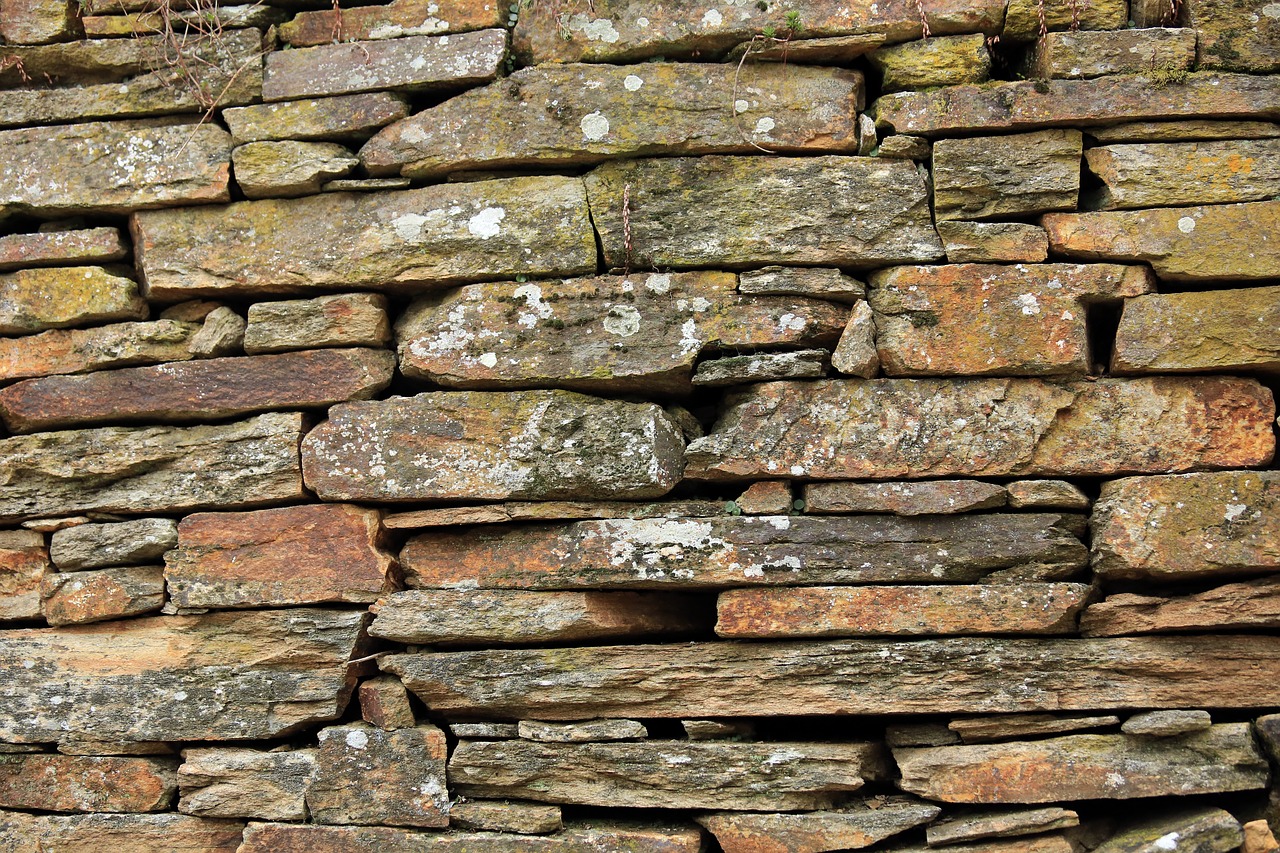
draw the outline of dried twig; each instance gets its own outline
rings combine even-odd
[[[622,220],[624,244],[624,262],[623,275],[626,276],[630,274],[633,263],[633,250],[630,208],[630,197],[631,183],[624,184],[622,204]]]

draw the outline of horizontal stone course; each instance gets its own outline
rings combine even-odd
[[[1280,373],[1280,338],[1274,331],[1280,327],[1280,287],[1257,287],[1253,288],[1149,295],[1126,301],[1117,332],[1112,359],[1112,372],[1118,374],[1215,372],[1219,371]]]

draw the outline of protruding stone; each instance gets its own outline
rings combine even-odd
[[[442,4],[425,0],[394,0],[388,4],[331,10],[303,11],[279,28],[280,38],[295,48],[355,40],[400,38],[408,36],[436,35],[499,27],[505,24],[504,13],[507,8],[500,3],[483,0],[454,0]]]
[[[88,623],[139,615],[160,610],[165,602],[163,568],[155,567],[116,568],[47,574],[42,585],[42,612],[50,626]]]
[[[837,302],[854,303],[865,298],[866,292],[864,283],[833,268],[821,268],[771,266],[749,271],[744,271],[739,275],[738,292],[755,295],[800,296],[819,298]]]
[[[1003,506],[1007,499],[1006,489],[999,485],[971,480],[943,480],[922,482],[874,483],[836,482],[807,484],[804,490],[805,512],[819,514],[842,513],[889,513],[902,516],[956,514]]]
[[[778,353],[766,353],[718,358],[699,363],[691,380],[694,387],[721,387],[787,379],[823,378],[827,373],[826,365],[830,354],[827,350],[818,349]]]
[[[1066,481],[1060,480],[1018,480],[1009,483],[1006,487],[1009,506],[1014,509],[1049,509],[1073,511],[1089,510],[1090,500],[1078,487]]]
[[[315,773],[306,794],[306,802],[313,820],[322,824],[374,824],[436,828],[448,827],[450,798],[445,779],[446,741],[443,731],[430,725],[387,731],[358,723],[322,729],[319,735],[320,746],[315,759]]]
[[[1220,586],[1201,592],[1180,596],[1161,597],[1129,593],[1113,594],[1089,607],[1081,619],[1081,631],[1086,636],[1115,636],[1154,633],[1201,631],[1266,630],[1280,627],[1280,578],[1268,576],[1259,579]]]
[[[932,38],[879,48],[870,55],[870,61],[883,75],[882,91],[890,92],[901,90],[986,82],[991,69],[991,59],[982,32],[969,35]]]
[[[1280,19],[1266,0],[1189,0],[1183,8],[1187,27],[1195,29],[1198,36],[1197,67],[1245,71],[1257,74],[1273,74],[1280,69]]]
[[[42,614],[40,604],[42,580],[52,570],[44,538],[39,532],[26,530],[0,530],[0,621],[39,619]]]
[[[178,544],[177,522],[166,518],[145,518],[125,522],[98,524],[86,524],[54,532],[50,541],[50,556],[60,571],[74,571],[107,567],[135,565],[160,558],[166,551]]]
[[[243,748],[192,748],[183,751],[184,761],[177,771],[181,794],[178,810],[183,813],[203,817],[239,817],[266,820],[306,820],[307,814],[304,797],[315,771],[315,750],[308,749],[267,752]]]
[[[160,849],[200,851],[204,853],[238,853],[245,824],[226,820],[209,820],[176,814],[95,814],[60,816],[34,816],[19,812],[0,812],[0,836],[16,851],[35,853],[40,850],[109,850],[113,853],[152,853]]]
[[[1240,824],[1231,814],[1219,808],[1203,807],[1167,813],[1153,818],[1147,818],[1122,830],[1095,849],[1095,853],[1228,853],[1237,849],[1244,839]]]
[[[207,314],[200,329],[193,337],[189,347],[193,354],[201,358],[214,358],[238,354],[242,350],[246,324],[246,320],[227,306],[217,306]]]
[[[556,723],[532,720],[521,720],[518,725],[518,735],[523,739],[546,743],[571,743],[606,742],[645,739],[649,735],[644,725],[635,720],[610,720],[600,719],[576,722]]]
[[[0,335],[14,335],[119,320],[142,320],[148,316],[148,304],[138,296],[138,285],[131,279],[120,276],[100,267],[86,267],[29,269],[0,275]]]
[[[832,366],[842,374],[870,378],[879,373],[880,361],[875,342],[876,326],[872,310],[866,301],[860,301],[854,305],[846,325],[835,350],[832,355]]]
[[[351,142],[362,142],[380,129],[407,116],[410,110],[403,97],[389,92],[372,92],[326,98],[308,99],[229,108],[221,111],[235,145],[258,141],[287,140]],[[343,12],[348,15],[356,9],[348,9]]]
[[[1083,145],[1081,131],[1051,129],[1016,135],[939,140],[933,147],[934,208],[938,220],[1014,217],[1049,211],[1076,209],[1080,185],[1080,162]]]
[[[1122,375],[1161,372],[1255,371],[1271,374],[1280,373],[1280,343],[1275,330],[1280,327],[1280,286],[1149,295],[1126,301],[1118,330],[1112,360],[1112,372]]]
[[[925,829],[929,846],[940,846],[984,839],[1034,834],[1079,826],[1079,819],[1076,812],[1058,807],[978,813],[933,823]]]
[[[90,372],[98,370],[185,360],[193,357],[192,342],[200,327],[193,323],[162,319],[147,323],[120,323],[84,329],[52,330],[24,337],[0,339],[0,380],[8,380]]]
[[[559,831],[563,826],[560,806],[519,802],[472,800],[453,804],[450,811],[450,825],[474,831],[513,833],[531,835],[545,835]]]
[[[1112,715],[1077,716],[1067,715],[1030,714],[1017,714],[988,717],[952,719],[947,726],[949,730],[958,734],[961,741],[968,744],[1001,741],[1114,727],[1120,725],[1119,717]],[[905,746],[926,745],[944,745],[939,744],[900,744]]]
[[[380,729],[389,730],[413,727],[416,723],[415,716],[409,701],[408,692],[400,681],[395,677],[382,675],[362,682],[357,690],[362,719]]]
[[[98,264],[122,260],[130,253],[119,228],[100,227],[86,229],[14,234],[0,237],[0,271],[41,266],[66,266],[78,264]]]
[[[688,739],[694,741],[717,740],[755,740],[755,727],[752,722],[740,720],[681,720],[681,725]]]
[[[1085,152],[1088,168],[1101,182],[1101,186],[1081,200],[1086,209],[1101,210],[1232,203],[1268,200],[1280,194],[1280,139],[1246,140],[1113,145],[1094,147]]]
[[[386,298],[380,294],[352,293],[318,297],[314,299],[256,303],[250,306],[244,340],[244,350],[250,354],[325,347],[380,347],[387,344],[391,337]]]
[[[947,259],[951,264],[970,263],[1040,263],[1048,258],[1048,238],[1043,228],[1030,224],[1010,222],[978,222],[959,220],[950,220],[937,223],[937,230],[944,243]]]
[[[566,851],[586,853],[610,853],[621,850],[637,853],[697,853],[704,848],[702,835],[697,829],[684,826],[664,827],[596,822],[589,824],[571,824],[553,835],[541,836],[488,832],[425,832],[379,826],[333,826],[282,824],[251,824],[244,833],[244,841],[235,853],[391,853],[395,851],[413,851],[417,853],[451,853],[468,848],[493,853],[559,853]]]
[[[236,182],[248,199],[295,197],[319,192],[322,184],[334,178],[341,178],[352,172],[360,162],[345,146],[330,142],[303,142],[290,140],[253,142],[238,146],[232,153]]]
[[[1169,737],[1183,735],[1206,730],[1211,727],[1212,722],[1209,712],[1202,710],[1163,710],[1137,714],[1126,720],[1121,728],[1125,734],[1148,737]]]
[[[1152,27],[1145,29],[1123,29],[1107,31],[1083,30],[1072,32],[1052,32],[1039,39],[1028,55],[1025,76],[1033,79],[1091,78],[1117,74],[1167,74],[1174,76],[1191,70],[1195,63],[1197,34],[1193,28]]]
[[[932,145],[930,141],[922,137],[903,134],[892,134],[879,141],[878,147],[873,152],[875,156],[886,158],[905,159],[922,162],[930,160],[932,155]],[[874,119],[864,113],[862,117],[868,119],[874,128]]]
[[[793,498],[789,482],[772,480],[754,483],[734,501],[742,512],[748,515],[786,515],[793,509]]]
[[[1090,0],[1077,4],[1070,0],[1009,0],[1004,20],[1003,38],[1012,40],[1029,41],[1038,37],[1042,13],[1047,30],[1119,30],[1125,28],[1128,18],[1128,0]]]
[[[696,817],[697,821],[713,834],[724,853],[817,853],[821,851],[860,849],[929,821],[940,813],[940,807],[906,799],[895,799],[884,801],[863,801],[838,810],[790,814],[737,814],[729,812],[704,814]]]
[[[1244,823],[1242,828],[1244,836],[1241,848],[1241,853],[1273,853],[1280,848],[1280,844],[1264,818]]]
[[[946,724],[925,722],[926,723],[890,723],[885,730],[885,741],[890,747],[911,746],[936,746],[959,743],[960,737],[948,728]]]

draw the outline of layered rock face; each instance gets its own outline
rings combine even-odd
[[[1280,4],[1266,0],[821,0],[801,3],[626,0],[269,0],[248,4],[159,0],[0,0],[0,850],[239,853],[1280,853],[1280,473],[1275,460],[1280,359]]]

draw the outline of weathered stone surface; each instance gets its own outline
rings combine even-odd
[[[832,366],[842,374],[870,378],[876,376],[880,369],[880,361],[875,342],[876,329],[873,311],[866,301],[860,301],[854,305],[836,348],[831,357]]]
[[[175,11],[177,7],[189,4],[178,3],[170,5],[170,27],[179,32],[184,28],[204,34],[249,27],[263,29],[283,23],[288,17],[287,11],[258,3],[205,7],[192,8]],[[82,15],[81,21],[86,37],[94,38],[138,37],[142,34],[164,32],[166,18],[158,11],[137,11],[105,15]],[[122,5],[137,5],[126,3],[112,4],[111,0],[103,2],[87,2],[86,6],[99,10],[104,5],[118,10]],[[199,42],[201,38],[190,36],[192,42]],[[155,7],[157,3],[145,3],[149,7]]]
[[[1280,82],[1273,77],[1233,74],[1200,73],[1188,75],[1184,81],[1156,87],[1147,75],[1113,75],[1087,80],[1022,81],[964,85],[923,92],[892,93],[881,97],[870,107],[878,125],[900,133],[930,135],[1061,126],[1083,126],[1152,119],[1198,118],[1239,119],[1280,119]]]
[[[1087,636],[1115,636],[1154,633],[1272,629],[1280,627],[1280,578],[1268,577],[1220,586],[1201,592],[1180,596],[1164,597],[1126,593],[1114,594],[1088,608],[1080,621],[1082,633]]]
[[[727,590],[718,595],[716,635],[731,638],[947,635],[1049,635],[1075,633],[1078,616],[1091,591],[1087,584],[1007,584],[908,586],[826,587]]]
[[[884,372],[891,376],[949,375],[1082,375],[1092,369],[1085,306],[1091,302],[1129,297],[1151,292],[1156,284],[1147,267],[1103,264],[1050,264],[1032,265],[967,264],[938,266],[896,267],[872,273],[869,303],[874,312],[877,349]]]
[[[387,387],[394,371],[394,357],[389,351],[366,349],[324,349],[239,358],[209,359],[93,373],[81,376],[56,376],[25,380],[0,390],[0,417],[12,432],[19,433],[99,423],[124,423],[150,420],[185,421],[228,417],[278,408],[318,408],[342,401],[366,399]]]
[[[379,512],[348,505],[330,504],[279,508],[240,513],[200,513],[184,517],[178,528],[179,546],[165,555],[165,577],[171,599],[180,608],[205,608],[280,606],[334,602],[370,602],[398,584],[394,558],[381,548],[382,536]]]
[[[563,391],[440,392],[374,402],[341,404],[330,409],[330,419],[310,432],[302,445],[305,482],[324,500],[399,501],[457,499],[653,498],[666,493],[681,477],[683,440],[670,418],[656,405],[605,400]]]
[[[151,125],[132,123],[92,123],[0,131],[0,204],[17,211],[43,216],[64,214],[115,213],[175,205],[227,201],[229,197],[230,137],[217,124],[187,124]]]
[[[1241,847],[1241,853],[1273,853],[1280,848],[1280,845],[1265,819],[1260,819],[1247,822],[1243,824],[1243,843]]]
[[[1088,168],[1103,184],[1097,191],[1087,194],[1082,201],[1087,210],[1100,210],[1259,201],[1271,199],[1280,194],[1280,139],[1177,142],[1099,146],[1085,152]]]
[[[40,593],[43,577],[52,571],[44,538],[39,532],[25,530],[0,531],[0,621],[37,619],[41,616]]]
[[[809,584],[973,582],[993,572],[1055,575],[1072,575],[1083,562],[1083,546],[1075,536],[1080,527],[1075,517],[1055,515],[989,515],[903,519],[885,516],[853,517],[726,516],[704,519],[619,520],[427,533],[410,539],[401,555],[410,587],[553,589],[591,588],[710,588],[733,586]]]
[[[749,515],[786,515],[793,509],[793,498],[789,482],[776,480],[753,483],[734,501],[742,512]]]
[[[1118,726],[1121,720],[1114,715],[1092,716],[1070,716],[1039,714],[1020,714],[956,719],[949,722],[947,729],[956,733],[964,743],[982,743]],[[903,743],[904,746],[929,745],[943,745],[940,743]]]
[[[818,853],[825,851],[863,848],[931,820],[942,811],[937,806],[904,799],[896,799],[872,805],[861,803],[838,810],[791,814],[752,814],[714,813],[700,815],[695,819],[713,834],[725,853]]]
[[[681,725],[687,738],[692,741],[717,740],[755,740],[755,725],[748,721],[736,720],[732,721],[716,720],[681,720]]]
[[[912,162],[827,156],[801,158],[716,156],[623,161],[603,164],[587,175],[586,184],[594,224],[599,232],[607,265],[618,268],[627,264],[679,268],[711,266],[736,267],[773,263],[860,267],[940,259],[943,249],[931,222],[925,187]],[[627,195],[631,239],[629,252],[623,226],[623,192]]]
[[[36,853],[41,850],[76,851],[109,850],[113,853],[152,853],[160,849],[206,853],[236,853],[241,842],[244,823],[225,820],[209,820],[175,814],[95,814],[60,816],[34,816],[18,812],[0,812],[0,839],[22,853]]]
[[[539,835],[557,832],[563,827],[560,807],[556,806],[517,802],[472,800],[453,804],[450,810],[450,825],[469,830]]]
[[[236,853],[436,853],[457,853],[468,850],[490,853],[609,853],[620,850],[637,853],[698,853],[702,848],[702,835],[696,828],[677,827],[665,828],[632,824],[593,823],[569,825],[555,835],[539,836],[485,832],[419,832],[388,827],[348,827],[278,824],[251,824],[244,833],[244,843]]]
[[[1260,74],[1275,73],[1280,67],[1280,18],[1265,0],[1189,0],[1185,8],[1186,26],[1196,29],[1198,34],[1197,67],[1246,71]]]
[[[769,266],[754,270],[742,272],[739,277],[738,291],[742,293],[757,295],[801,296],[818,298],[838,302],[853,303],[865,299],[866,292],[864,283],[833,268],[824,268]]]
[[[1280,568],[1280,514],[1275,510],[1280,497],[1280,472],[1239,471],[1158,477],[1135,477],[1104,484],[1093,515],[1093,566],[1105,579],[1135,579],[1186,580],[1273,572]]]
[[[1046,28],[1053,30],[1079,29],[1089,30],[1117,30],[1125,28],[1128,17],[1128,3],[1124,0],[1088,0],[1088,2],[1074,3],[1070,0],[1046,0],[1042,5],[1036,0],[1009,0],[1004,20],[1003,38],[1015,40],[1031,40],[1038,37],[1040,22],[1040,10],[1042,6]]]
[[[416,722],[414,714],[409,702],[408,693],[399,679],[386,675],[374,677],[361,683],[357,692],[362,719],[384,730],[413,727]]]
[[[738,60],[748,52],[752,60],[784,62],[798,64],[851,67],[855,60],[873,51],[884,43],[887,37],[882,33],[869,32],[851,35],[798,39],[788,39],[776,37],[772,39],[753,37],[732,49],[725,57],[730,60]]]
[[[386,297],[380,294],[352,293],[318,297],[314,299],[255,303],[249,307],[243,348],[249,354],[324,347],[382,347],[391,340]]]
[[[900,90],[985,82],[991,70],[991,58],[985,44],[985,37],[981,32],[969,35],[932,38],[879,48],[870,54],[870,63],[882,73],[882,91],[891,92]]]
[[[449,726],[451,732],[456,738],[483,739],[512,739],[518,737],[518,723],[482,723],[454,723]]]
[[[418,92],[468,88],[494,79],[506,55],[506,32],[497,28],[475,32],[436,37],[425,36],[337,43],[286,51],[276,51],[266,55],[262,92],[264,101],[279,101],[384,90]]]
[[[809,513],[888,513],[905,516],[961,513],[1004,506],[1007,499],[1005,487],[994,484],[970,480],[941,480],[912,483],[865,483],[839,482],[807,484],[804,489],[805,511]]]
[[[129,250],[119,229],[107,227],[14,234],[0,237],[0,271],[40,266],[108,263],[126,258]]]
[[[1039,380],[867,380],[767,383],[730,395],[728,408],[710,435],[689,443],[686,476],[718,480],[775,476],[788,471],[792,476],[831,479],[1028,475],[1099,475],[1263,464],[1273,457],[1273,401],[1269,392],[1252,380],[1205,378],[1154,378],[1051,383]],[[842,413],[833,423],[830,412]]]
[[[377,615],[370,629],[371,635],[401,642],[428,644],[522,644],[689,634],[703,627],[703,609],[683,597],[632,592],[600,592],[439,589],[395,593],[370,608]]]
[[[41,591],[43,615],[51,626],[97,622],[158,611],[165,603],[163,570],[158,567],[117,568],[49,574],[44,577]]]
[[[0,335],[20,335],[45,330],[117,320],[139,320],[148,317],[147,303],[139,297],[137,283],[100,267],[82,267],[31,269],[0,275]]]
[[[709,272],[597,277],[538,283],[503,283],[468,285],[439,298],[412,303],[396,326],[401,373],[452,387],[504,388],[561,387],[579,391],[689,393],[696,359],[704,348],[752,348],[774,345],[810,346],[834,344],[844,324],[845,310],[829,302],[793,297],[741,297],[735,291],[736,279],[731,273]]]
[[[692,385],[702,387],[720,387],[786,379],[823,378],[826,374],[826,365],[829,355],[828,351],[819,349],[779,353],[767,353],[719,358],[699,363],[692,379]]]
[[[1118,74],[1166,73],[1172,75],[1182,71],[1189,71],[1195,65],[1197,32],[1190,28],[1153,27],[1145,29],[1102,31],[1053,32],[1038,40],[1028,55],[1025,72],[1026,77],[1040,79],[1089,78]]]
[[[1058,480],[1020,480],[1011,482],[1006,486],[1009,506],[1015,509],[1026,509],[1030,508],[1066,510],[1072,511],[1089,510],[1090,500],[1078,487],[1066,481]]]
[[[940,846],[988,838],[1018,836],[1074,827],[1079,825],[1078,815],[1073,811],[1055,807],[1048,808],[979,813],[933,823],[925,829],[929,846]]]
[[[61,739],[56,745],[56,752],[65,755],[77,755],[100,756],[104,755],[121,756],[174,756],[177,752],[168,744],[157,741],[140,741],[102,740],[75,735]],[[11,751],[44,751],[37,747],[31,748],[17,746]]]
[[[950,263],[992,263],[1013,262],[1038,263],[1047,260],[1048,240],[1045,230],[1038,226],[1022,223],[979,222],[960,220],[950,220],[937,223],[937,230],[943,241],[947,258]]]
[[[271,103],[229,108],[221,113],[236,145],[257,141],[284,140],[322,140],[344,142],[363,141],[383,127],[407,116],[409,109],[404,97],[388,92],[374,92],[323,98]],[[344,14],[357,11],[349,8]]]
[[[295,47],[313,46],[342,41],[397,38],[421,35],[435,35],[499,27],[506,23],[503,4],[481,0],[447,0],[443,3],[425,0],[394,0],[388,4],[331,10],[303,11],[279,28],[282,41]]]
[[[391,193],[334,193],[294,200],[267,200],[210,208],[138,213],[133,220],[136,256],[150,297],[163,300],[222,294],[231,295],[293,294],[324,288],[387,287],[397,285],[444,285],[467,280],[579,274],[595,270],[596,250],[581,179],[558,177],[524,177],[515,179],[444,185]],[[209,235],[205,241],[190,241],[191,232]]]
[[[181,797],[177,807],[181,813],[205,817],[242,817],[269,820],[304,820],[307,815],[304,797],[315,771],[315,750],[308,749],[266,752],[247,748],[194,748],[185,750],[177,776]]]
[[[1156,294],[1126,301],[1112,357],[1112,372],[1123,375],[1153,372],[1258,371],[1265,373],[1280,373],[1280,337],[1275,333],[1280,326],[1280,286],[1190,293]]]
[[[874,156],[885,158],[897,158],[923,162],[931,159],[932,151],[932,145],[930,141],[922,137],[902,134],[894,134],[884,138],[873,152]],[[870,121],[872,130],[876,127],[874,121],[864,113],[860,120],[866,119]]]
[[[938,220],[964,219],[991,219],[1059,210],[1076,210],[1080,184],[1080,161],[1083,143],[1081,131],[1051,129],[1005,136],[938,140],[933,147],[934,206]]]
[[[191,343],[200,327],[193,323],[163,319],[147,323],[120,323],[86,329],[52,330],[24,337],[0,339],[0,380],[7,380],[79,373],[144,364],[179,361],[192,358]]]
[[[1264,139],[1280,137],[1280,126],[1272,122],[1258,121],[1220,121],[1208,119],[1200,120],[1188,118],[1177,121],[1139,121],[1089,129],[1089,133],[1101,144],[1152,142],[1168,142],[1237,139]]]
[[[55,531],[50,540],[50,557],[61,572],[133,565],[159,558],[178,543],[178,523],[166,518],[144,518],[119,523],[87,524]]]
[[[322,184],[333,178],[340,178],[352,172],[360,162],[345,146],[330,142],[303,142],[290,140],[253,142],[238,146],[232,153],[236,182],[247,198],[295,197],[319,192]]]
[[[347,670],[365,617],[362,613],[312,609],[195,616],[158,617],[60,629],[36,629],[0,632],[0,658],[9,676],[0,691],[0,736],[11,742],[47,742],[75,736],[125,740],[209,740],[269,738],[341,714],[354,683]]]
[[[975,844],[962,844],[945,847],[947,853],[1075,853],[1079,848],[1061,834],[1055,834],[1005,840],[988,840]],[[920,845],[884,847],[884,853],[936,853],[936,848]]]
[[[725,511],[724,502],[709,500],[677,500],[653,503],[622,501],[518,501],[477,506],[421,510],[389,514],[384,517],[384,526],[389,529],[412,529],[470,524],[492,524],[513,521],[547,521],[622,518],[655,518],[710,517],[723,515]]]
[[[518,736],[527,740],[548,743],[575,743],[617,741],[643,739],[648,738],[648,733],[643,724],[633,720],[600,720],[563,723],[553,723],[541,721],[523,720],[518,723]]]
[[[9,44],[37,44],[75,38],[76,17],[72,11],[72,4],[66,0],[3,0],[0,4],[0,39]]]
[[[1202,732],[1177,738],[1154,739],[1105,734],[1081,734],[1031,742],[894,749],[894,758],[902,774],[900,788],[937,801],[959,803],[1036,803],[1083,799],[1119,799],[1249,790],[1266,786],[1267,763],[1252,740],[1248,723],[1221,724]]]
[[[700,643],[387,655],[378,661],[382,670],[396,674],[437,713],[547,719],[578,719],[600,715],[642,718],[734,717],[764,715],[994,713],[1087,710],[1108,708],[1273,707],[1280,691],[1273,682],[1256,675],[1280,662],[1280,638],[1239,635],[1098,640],[965,638],[895,642],[875,640]],[[767,690],[762,690],[761,673],[768,673]]]
[[[242,350],[246,324],[246,320],[227,306],[218,306],[208,313],[203,324],[190,343],[190,349],[198,358],[210,358],[234,355]]]
[[[1244,839],[1240,823],[1229,813],[1219,808],[1201,807],[1145,819],[1122,830],[1095,849],[1095,853],[1163,853],[1168,850],[1174,853],[1226,853],[1237,849]]]
[[[304,498],[297,445],[302,433],[302,415],[280,413],[264,415],[234,423],[183,428],[169,427],[106,428],[30,435],[0,440],[0,480],[7,484],[0,501],[0,520],[9,521],[89,511],[145,513],[161,511],[172,512],[195,508],[239,508]]]
[[[111,812],[120,813],[161,811],[168,808],[177,787],[173,761],[142,758],[96,756],[70,756],[51,754],[15,754],[0,757],[0,805],[6,808],[29,809],[59,812]]]
[[[890,747],[907,746],[932,746],[959,743],[961,739],[944,724],[927,722],[925,723],[890,723],[885,730],[885,741]]]
[[[456,790],[467,796],[506,797],[571,804],[604,806],[744,810],[811,810],[831,808],[841,793],[858,790],[867,781],[885,777],[884,751],[878,743],[753,743],[668,741],[556,744],[514,740],[506,741],[461,741],[449,761],[449,778]]]
[[[319,735],[320,746],[315,758],[315,773],[306,792],[306,802],[314,822],[325,824],[376,824],[437,828],[448,826],[450,798],[445,779],[446,739],[442,730],[430,725],[387,731],[359,723],[322,729]]]
[[[1212,723],[1210,714],[1203,710],[1163,710],[1136,714],[1125,721],[1121,728],[1125,734],[1152,737],[1166,737],[1182,735],[1209,729]]]
[[[329,181],[322,186],[321,191],[326,193],[337,192],[369,192],[408,189],[412,183],[410,179],[406,178],[393,177],[391,178],[367,178],[359,179],[355,178],[337,179]]]
[[[651,63],[639,67],[584,64],[527,67],[484,88],[474,89],[384,129],[360,150],[361,161],[372,175],[399,174],[417,179],[460,170],[588,164],[614,157],[664,154],[755,153],[757,146],[772,151],[853,151],[858,147],[857,115],[864,102],[863,77],[858,71],[767,63],[749,67],[680,63]]]

